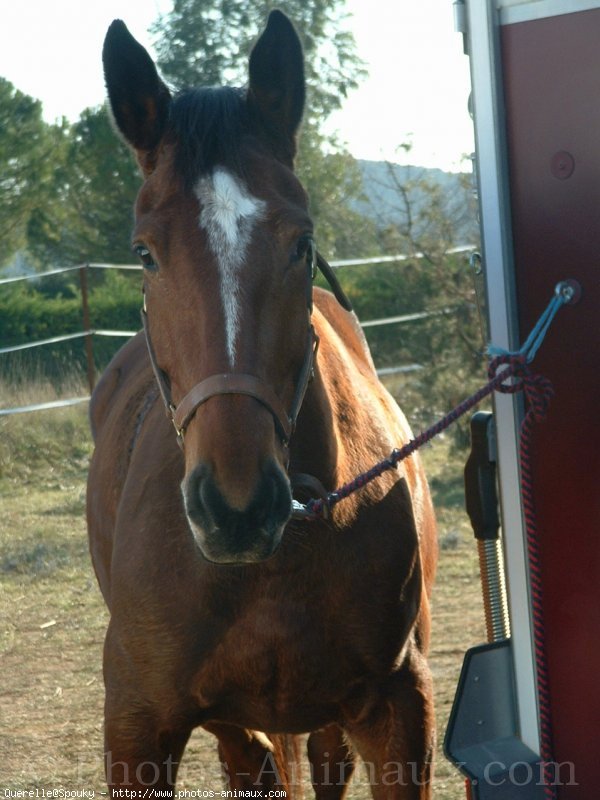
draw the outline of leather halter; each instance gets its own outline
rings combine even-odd
[[[173,403],[168,376],[158,365],[151,339],[145,302],[140,313],[151,365],[168,415],[175,428],[179,445],[183,448],[185,431],[200,406],[214,396],[233,394],[250,396],[262,404],[272,414],[277,432],[283,444],[287,446],[293,433],[309,382],[314,373],[314,362],[318,349],[319,339],[310,321],[312,312],[312,283],[317,267],[323,272],[340,304],[349,311],[351,306],[330,266],[316,251],[313,244],[307,259],[309,274],[307,293],[308,319],[308,333],[303,364],[297,379],[295,393],[288,411],[273,389],[256,376],[240,373],[224,373],[211,375],[198,383],[187,393],[178,405]]]

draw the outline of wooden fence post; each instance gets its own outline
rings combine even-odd
[[[88,290],[87,275],[88,265],[86,264],[79,269],[79,274],[82,303],[83,323],[84,331],[91,331],[88,298]],[[86,357],[87,365],[87,376],[90,393],[92,393],[95,385],[95,370],[93,354],[92,333],[90,332],[85,338]]]

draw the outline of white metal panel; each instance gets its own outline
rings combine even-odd
[[[500,11],[500,21],[503,25],[535,20],[583,11],[597,8],[600,4],[597,0],[497,0],[497,6]]]
[[[469,0],[467,6],[473,97],[480,209],[491,338],[494,344],[509,349],[518,348],[514,295],[507,171],[499,49],[499,20],[494,0]],[[518,448],[519,405],[512,395],[496,395],[495,405],[503,530],[514,658],[517,702],[521,737],[525,744],[539,753],[539,723],[528,568],[521,499]]]

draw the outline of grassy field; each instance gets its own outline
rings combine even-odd
[[[102,744],[103,686],[101,672],[102,644],[107,617],[89,560],[84,517],[86,471],[91,448],[85,405],[70,408],[0,418],[0,667],[0,789],[103,789]],[[424,454],[437,507],[440,529],[440,565],[434,599],[433,645],[430,659],[435,679],[439,742],[443,737],[465,648],[485,640],[476,551],[463,509],[461,460],[451,456],[448,442],[442,439],[427,448]],[[196,731],[182,765],[179,788],[215,788],[215,755],[212,737]],[[444,800],[464,799],[464,781],[438,749],[434,797]],[[353,798],[365,798],[369,795],[359,774],[352,791]],[[0,405],[13,405],[26,397],[0,397]]]

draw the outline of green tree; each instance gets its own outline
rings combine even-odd
[[[199,84],[211,86],[229,83],[244,85],[246,81],[247,58],[257,34],[262,30],[273,4],[267,0],[213,0],[202,2],[195,0],[174,0],[172,11],[160,17],[152,30],[156,37],[156,49],[162,74],[178,87],[191,87]],[[308,92],[307,119],[311,122],[322,122],[323,118],[340,107],[349,90],[354,89],[365,75],[364,66],[357,56],[353,34],[343,26],[348,16],[344,9],[344,0],[282,0],[277,5],[296,25],[305,50]]]
[[[49,126],[43,122],[41,103],[18,90],[6,79],[0,77],[0,266],[9,262],[17,251],[26,245],[27,227],[31,216],[45,201],[51,186],[55,162],[61,161],[64,145],[63,135],[64,125]]]
[[[380,252],[403,253],[409,257],[395,264],[382,264],[366,272],[358,268],[344,275],[344,282],[362,320],[398,315],[423,314],[409,324],[390,325],[365,329],[377,366],[393,366],[418,363],[422,368],[397,381],[397,395],[402,405],[412,409],[413,421],[424,427],[460,402],[485,380],[485,356],[486,335],[481,310],[483,288],[469,263],[468,254],[454,252],[458,246],[468,244],[477,245],[475,202],[469,176],[458,176],[450,183],[438,183],[419,170],[409,169],[402,179],[395,165],[388,165],[386,186],[395,196],[395,219],[379,230]],[[463,446],[468,440],[468,419],[453,426],[452,433],[455,444]]]
[[[116,136],[106,110],[102,108],[86,109],[76,123],[69,129],[64,159],[55,165],[51,201],[36,208],[30,219],[28,227],[28,247],[38,260],[48,263],[78,263],[91,260],[121,263],[131,261],[130,242],[133,203],[141,181],[138,169],[129,150]]]

